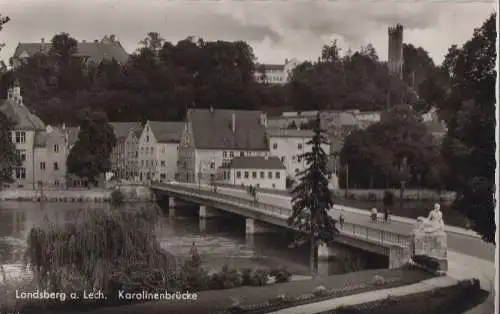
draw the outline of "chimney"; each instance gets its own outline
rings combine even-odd
[[[289,61],[286,57],[285,60],[285,65],[288,64]]]
[[[41,43],[44,44],[45,42],[45,38],[41,38]]]
[[[231,122],[232,132],[234,133],[236,129],[236,117],[234,111],[232,114],[232,124]]]

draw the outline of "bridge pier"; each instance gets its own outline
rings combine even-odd
[[[389,268],[398,268],[403,266],[409,262],[410,262],[411,258],[411,253],[409,248],[403,248],[398,246],[394,246],[390,248],[389,249]]]
[[[271,233],[275,233],[279,232],[276,227],[274,227],[271,225],[264,222],[258,221],[254,219],[250,218],[246,218],[246,226],[245,231],[246,229],[246,235],[265,234]]]
[[[218,217],[222,217],[226,216],[226,213],[216,208],[205,205],[199,205],[199,215],[200,219],[214,218]]]
[[[175,197],[171,196],[168,199],[168,203],[169,209],[171,209],[175,207],[176,205],[176,201],[177,201]]]

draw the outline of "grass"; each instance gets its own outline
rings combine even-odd
[[[461,314],[484,302],[489,296],[488,292],[480,289],[479,285],[476,286],[469,281],[463,281],[454,286],[437,289],[426,292],[398,297],[389,298],[384,300],[367,303],[361,305],[338,308],[334,310],[322,313],[323,314],[399,314],[403,313],[408,314]],[[482,313],[492,313],[493,309]]]
[[[433,275],[415,268],[405,267],[406,268],[393,269],[368,270],[354,273],[318,278],[310,280],[297,281],[260,287],[241,287],[227,290],[207,291],[199,292],[197,301],[188,302],[184,301],[166,301],[150,302],[129,306],[120,306],[119,313],[145,313],[152,314],[169,313],[173,314],[180,313],[200,314],[211,313],[227,313],[227,309],[237,303],[242,307],[247,308],[254,307],[254,310],[246,310],[242,313],[264,313],[282,308],[315,302],[330,298],[355,294],[375,290],[408,285],[433,277]],[[265,305],[280,294],[284,294],[287,298],[308,297],[301,301],[290,302],[285,304],[262,308],[258,305]],[[314,289],[319,286],[323,286],[328,290],[332,289],[340,291],[336,294],[322,297],[310,297]],[[96,310],[88,313],[95,314],[111,314],[117,312],[117,308],[110,307]],[[376,275],[382,277],[386,280],[387,284],[374,285],[370,283]],[[360,288],[348,290],[348,287],[356,287]],[[40,311],[36,313],[45,313]]]

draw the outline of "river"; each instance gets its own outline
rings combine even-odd
[[[212,219],[201,223],[196,215],[194,208],[185,208],[176,211],[176,217],[160,210],[154,227],[158,238],[163,247],[178,257],[188,257],[193,241],[205,266],[210,269],[219,269],[225,264],[239,268],[244,268],[269,267],[267,268],[285,267],[296,275],[308,275],[308,256],[309,252],[307,247],[295,248],[289,248],[293,236],[286,232],[270,235],[262,235],[250,237],[245,237],[245,228],[244,219],[239,217],[231,217]],[[60,225],[66,224],[74,220],[80,210],[88,208],[107,209],[108,204],[56,203],[48,203],[44,204],[27,202],[0,202],[0,264],[11,273],[8,277],[19,275],[26,246],[26,237],[33,226],[39,225],[47,221]],[[346,272],[346,267],[341,260],[328,263],[328,274]],[[157,206],[152,204],[136,204],[135,207],[146,207]]]

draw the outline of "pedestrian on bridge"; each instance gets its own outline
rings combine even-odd
[[[394,203],[394,194],[390,191],[385,191],[384,194],[383,199],[384,209],[384,221],[387,223],[389,220],[389,214],[393,207]]]

